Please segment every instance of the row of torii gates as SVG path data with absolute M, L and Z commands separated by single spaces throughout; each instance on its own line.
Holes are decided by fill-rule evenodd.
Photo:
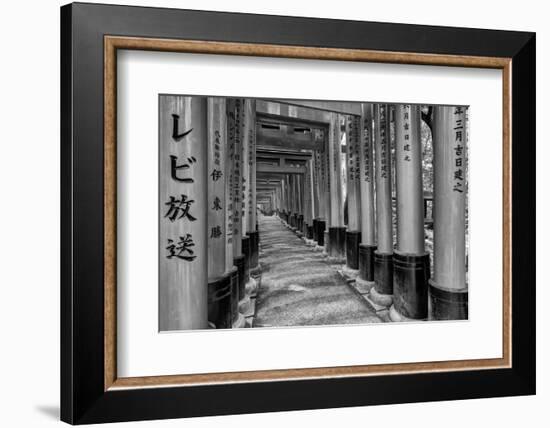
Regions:
M 463 107 L 434 106 L 430 123 L 433 139 L 433 270 L 425 247 L 421 128 L 421 107 L 417 105 L 270 100 L 206 97 L 167 96 L 166 102 L 161 104 L 161 157 L 164 142 L 177 135 L 179 128 L 194 130 L 186 137 L 186 144 L 175 149 L 178 155 L 207 160 L 204 166 L 193 171 L 194 182 L 188 192 L 200 211 L 191 222 L 176 231 L 194 238 L 194 254 L 205 258 L 173 268 L 170 262 L 161 262 L 160 322 L 162 330 L 216 327 L 221 328 L 242 327 L 255 284 L 252 274 L 261 270 L 258 257 L 259 239 L 257 208 L 267 214 L 275 214 L 307 240 L 324 249 L 330 258 L 345 260 L 347 271 L 356 272 L 356 281 L 370 288 L 371 297 L 377 303 L 389 307 L 392 320 L 466 319 L 468 315 L 468 294 L 466 278 L 465 220 L 466 216 L 466 116 Z M 393 190 L 396 198 L 396 239 L 394 243 L 392 204 Z M 347 226 L 344 220 L 344 192 L 346 196 Z M 395 163 L 392 162 L 392 147 L 395 147 Z M 393 170 L 395 174 L 395 190 L 392 183 Z

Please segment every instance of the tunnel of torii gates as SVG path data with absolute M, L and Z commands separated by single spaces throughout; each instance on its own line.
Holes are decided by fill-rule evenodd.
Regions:
M 194 159 L 193 182 L 186 188 L 188 197 L 194 200 L 192 222 L 179 223 L 173 231 L 194 241 L 186 263 L 172 263 L 169 257 L 161 257 L 160 328 L 164 330 L 243 327 L 250 296 L 255 290 L 254 276 L 260 271 L 257 213 L 276 216 L 315 249 L 322 249 L 328 257 L 345 262 L 345 271 L 355 277 L 356 284 L 369 289 L 372 302 L 388 307 L 391 320 L 466 319 L 468 310 L 465 252 L 465 109 L 460 107 L 434 106 L 432 120 L 434 189 L 432 209 L 434 237 L 433 270 L 425 247 L 424 226 L 426 211 L 422 180 L 421 111 L 418 105 L 403 105 L 173 96 L 161 103 L 160 147 L 170 147 L 170 158 L 184 157 Z M 164 170 L 161 163 L 161 190 L 163 175 L 176 179 L 179 172 L 167 164 Z M 394 121 L 395 161 L 392 165 L 390 123 Z M 396 200 L 396 243 L 393 234 L 392 197 Z M 167 214 L 161 191 L 161 218 Z M 176 138 L 184 138 L 185 144 L 171 144 Z M 395 172 L 395 186 L 392 190 L 392 168 Z M 347 225 L 344 216 L 346 199 Z

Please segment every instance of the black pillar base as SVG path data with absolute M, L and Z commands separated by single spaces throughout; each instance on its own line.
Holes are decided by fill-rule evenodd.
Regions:
M 245 255 L 241 255 L 234 258 L 234 265 L 238 271 L 238 284 L 237 291 L 238 289 L 237 298 L 239 300 L 244 297 L 245 293 L 245 286 L 246 282 L 245 275 Z
M 216 326 L 217 329 L 232 328 L 231 285 L 231 274 L 227 273 L 220 277 L 210 280 L 208 284 L 208 321 Z
M 346 264 L 348 268 L 356 270 L 359 269 L 359 244 L 361 240 L 361 231 L 346 231 Z
M 318 219 L 313 219 L 312 222 L 312 239 L 316 242 L 318 242 Z
M 370 282 L 374 281 L 374 254 L 377 247 L 372 245 L 360 244 L 359 247 L 358 263 L 359 267 L 359 278 L 365 281 L 369 281 Z
M 374 272 L 375 290 L 380 294 L 389 295 L 393 295 L 393 253 L 381 253 L 375 250 L 374 255 Z
M 326 222 L 323 220 L 317 220 L 317 242 L 319 246 L 324 246 L 325 244 L 325 236 Z
M 303 232 L 304 228 L 303 226 L 304 222 L 303 223 L 304 216 L 302 215 L 298 215 L 297 227 L 298 231 Z
M 451 290 L 439 288 L 431 279 L 429 282 L 429 291 L 431 303 L 431 310 L 433 319 L 440 320 L 468 320 L 468 289 L 458 290 Z
M 239 298 L 239 273 L 238 269 L 235 265 L 230 272 L 231 284 L 231 312 L 232 324 L 238 320 L 239 316 L 238 306 Z
M 247 235 L 250 240 L 250 269 L 254 269 L 258 266 L 259 256 L 259 234 L 258 230 L 253 232 L 248 232 Z
M 307 225 L 306 223 L 306 238 L 309 239 L 313 239 L 313 235 L 314 227 L 311 225 Z
M 346 242 L 346 227 L 329 227 L 329 247 L 328 252 L 329 256 L 337 258 L 345 258 Z
M 407 318 L 420 320 L 424 320 L 428 318 L 428 283 L 430 276 L 430 262 L 428 253 L 421 255 L 413 255 L 394 252 L 393 262 L 394 266 L 394 307 L 399 314 Z
M 249 281 L 250 271 L 250 238 L 247 236 L 242 236 L 242 252 L 244 256 L 244 279 L 243 281 L 245 285 Z M 239 289 L 239 295 L 240 299 L 244 298 L 246 293 L 244 287 L 243 287 L 241 295 L 241 289 Z

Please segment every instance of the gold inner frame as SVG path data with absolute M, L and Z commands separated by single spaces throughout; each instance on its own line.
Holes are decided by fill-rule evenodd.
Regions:
M 357 377 L 361 376 L 506 368 L 511 367 L 511 337 L 512 333 L 511 304 L 511 221 L 512 217 L 511 194 L 512 179 L 511 160 L 511 100 L 512 58 L 427 54 L 313 47 L 223 42 L 181 40 L 110 36 L 104 36 L 104 387 L 105 391 L 113 389 L 170 386 L 189 386 L 203 384 L 292 380 L 318 378 Z M 117 378 L 116 338 L 117 334 L 116 315 L 116 227 L 117 223 L 116 212 L 116 140 L 117 118 L 116 113 L 117 49 L 251 56 L 408 64 L 502 69 L 503 87 L 503 289 L 503 314 L 502 327 L 503 341 L 502 358 L 391 364 L 363 365 L 315 368 L 271 370 Z

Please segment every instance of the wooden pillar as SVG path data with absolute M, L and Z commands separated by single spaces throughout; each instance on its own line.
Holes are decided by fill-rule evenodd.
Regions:
M 389 106 L 385 104 L 374 104 L 375 145 L 375 164 L 376 200 L 377 248 L 374 255 L 374 275 L 375 285 L 371 290 L 371 296 L 380 304 L 384 306 L 391 306 L 393 289 L 393 256 L 392 191 L 391 152 Z
M 433 319 L 468 319 L 468 289 L 466 281 L 466 250 L 465 246 L 466 222 L 467 166 L 466 160 L 467 143 L 465 107 L 447 107 L 439 106 L 434 109 L 433 161 L 434 177 L 434 277 L 430 284 L 430 291 Z
M 319 203 L 317 213 L 314 232 L 314 239 L 317 243 L 317 246 L 322 247 L 325 245 L 325 232 L 328 216 L 328 203 L 327 192 L 328 186 L 327 182 L 326 157 L 326 142 L 324 150 L 315 150 L 315 169 L 317 173 L 317 186 L 316 184 L 317 199 Z
M 290 175 L 291 191 L 292 217 L 291 224 L 293 228 L 297 228 L 297 219 L 298 215 L 297 210 L 297 194 L 296 177 L 295 173 Z
M 245 258 L 244 265 L 244 269 L 245 283 L 248 283 L 250 279 L 250 239 L 248 234 L 250 221 L 250 164 L 249 160 L 250 152 L 250 142 L 249 133 L 251 124 L 250 121 L 250 103 L 248 99 L 244 99 L 242 106 L 242 121 L 241 125 L 242 139 L 241 160 L 242 166 L 242 241 L 242 252 Z M 241 300 L 244 299 L 245 296 L 241 296 Z
M 207 115 L 206 97 L 167 96 L 163 94 L 160 98 L 159 203 L 159 321 L 161 331 L 175 330 L 202 329 L 208 327 L 208 313 L 207 204 Z
M 424 238 L 423 192 L 422 171 L 421 118 L 420 107 L 416 105 L 407 105 L 401 104 L 396 106 L 395 114 L 396 180 L 397 222 L 397 247 L 394 253 L 394 285 L 393 292 L 394 309 L 400 317 L 423 320 L 428 318 L 428 282 L 430 273 L 429 262 L 429 254 L 425 251 Z
M 341 170 L 341 141 L 342 137 L 341 126 L 341 116 L 335 113 L 331 113 L 331 118 L 329 140 L 329 151 L 328 149 L 329 161 L 330 203 L 330 221 L 328 247 L 328 255 L 337 259 L 345 259 L 345 233 L 346 229 L 343 223 L 343 210 Z
M 251 145 L 253 144 L 255 123 L 255 100 L 247 99 L 242 100 L 242 112 L 241 133 L 242 149 L 240 153 L 242 168 L 241 188 L 242 196 L 242 235 L 241 242 L 244 259 L 244 280 L 245 284 L 244 295 L 240 293 L 239 311 L 244 314 L 247 314 L 250 306 L 250 296 L 255 290 L 255 280 L 250 276 L 253 245 L 253 240 L 250 236 L 251 218 L 252 207 L 251 206 L 251 176 L 250 172 L 251 166 Z
M 313 192 L 313 185 L 312 181 L 313 177 L 312 171 L 313 161 L 312 159 L 308 159 L 306 163 L 306 172 L 304 176 L 304 223 L 303 232 L 307 240 L 313 240 L 313 213 L 314 209 Z
M 280 185 L 276 190 L 276 209 L 279 216 L 281 219 L 283 208 L 282 196 L 283 194 L 284 182 L 285 181 L 281 180 Z
M 281 219 L 285 221 L 286 222 L 287 199 L 286 195 L 287 189 L 286 177 L 284 175 L 281 181 L 281 211 L 282 215 Z
M 316 151 L 312 151 L 312 157 L 309 163 L 310 180 L 311 192 L 311 212 L 312 220 L 319 217 L 319 204 L 318 181 L 318 176 L 319 172 L 316 166 L 316 160 L 315 162 L 316 155 Z
M 286 175 L 288 186 L 288 223 L 290 227 L 294 227 L 294 214 L 295 210 L 294 203 L 294 189 L 293 178 L 292 174 L 288 174 Z
M 292 198 L 291 179 L 290 174 L 285 174 L 285 184 L 286 190 L 285 194 L 286 200 L 286 216 L 285 214 L 287 224 L 290 226 L 292 219 Z
M 303 199 L 304 187 L 304 174 L 296 174 L 296 179 L 297 201 L 297 230 L 303 235 L 304 211 L 304 203 Z
M 330 179 L 331 175 L 329 170 L 330 168 L 329 156 L 330 146 L 330 137 L 331 131 L 330 126 L 326 133 L 326 135 L 321 160 L 322 182 L 322 191 L 323 199 L 322 204 L 324 212 L 319 223 L 319 231 L 320 229 L 319 237 L 323 242 L 318 244 L 324 247 L 325 252 L 328 252 L 329 243 L 328 238 L 328 229 L 331 223 L 331 210 L 330 195 L 331 197 L 330 188 L 331 188 Z
M 231 298 L 232 326 L 236 328 L 244 326 L 244 316 L 238 311 L 239 294 L 242 287 L 241 283 L 243 278 L 244 258 L 241 252 L 241 237 L 240 232 L 241 228 L 240 217 L 239 213 L 241 209 L 238 205 L 240 201 L 239 191 L 240 177 L 239 141 L 237 141 L 237 114 L 239 114 L 236 99 L 226 98 L 226 113 L 227 147 L 226 160 L 227 164 L 226 171 L 226 218 L 227 225 L 226 234 L 226 267 L 233 266 L 231 270 L 231 281 L 232 285 Z
M 228 132 L 233 154 L 232 184 L 233 204 L 232 216 L 233 232 L 232 243 L 233 241 L 234 264 L 237 268 L 238 272 L 238 290 L 237 297 L 238 301 L 242 300 L 245 296 L 245 286 L 248 275 L 246 268 L 246 258 L 243 252 L 243 223 L 242 219 L 243 209 L 243 192 L 242 188 L 243 176 L 243 161 L 242 157 L 243 145 L 244 100 L 239 98 L 227 99 L 228 115 Z M 244 317 L 240 314 L 237 321 L 238 326 L 244 326 Z
M 359 247 L 359 274 L 356 280 L 357 285 L 362 287 L 363 290 L 370 290 L 374 284 L 374 253 L 376 249 L 375 224 L 374 183 L 375 179 L 373 158 L 374 154 L 373 149 L 373 104 L 363 103 L 362 110 L 361 127 L 362 131 L 359 154 L 360 162 L 360 191 L 361 195 L 360 199 L 361 205 L 361 243 Z
M 250 272 L 258 273 L 259 249 L 259 237 L 257 229 L 256 202 L 256 100 L 250 99 L 245 100 L 245 133 L 248 144 L 246 161 L 248 165 L 247 184 L 246 190 L 248 194 L 247 197 L 247 235 L 249 236 L 250 258 Z
M 360 178 L 360 157 L 359 153 L 360 139 L 361 134 L 360 130 L 361 116 L 349 115 L 346 118 L 347 161 L 346 176 L 347 194 L 348 227 L 346 231 L 346 266 L 354 275 L 358 275 L 359 263 L 359 246 L 361 239 L 360 223 L 361 211 Z
M 280 185 L 276 190 L 276 194 L 277 208 L 280 213 L 281 211 L 283 206 L 282 203 L 282 190 L 283 182 L 281 179 L 280 184 Z
M 317 246 L 318 244 L 318 225 L 320 213 L 320 193 L 319 189 L 320 161 L 320 156 L 318 150 L 314 150 L 312 153 L 312 157 L 310 166 L 312 191 L 311 195 L 312 205 L 312 239 Z
M 292 219 L 291 224 L 293 228 L 296 228 L 297 224 L 298 214 L 298 202 L 297 200 L 298 196 L 296 190 L 296 175 L 294 174 L 290 174 L 290 185 L 292 209 Z
M 207 149 L 208 161 L 208 227 L 207 231 L 208 237 L 208 319 L 210 324 L 216 328 L 232 328 L 233 318 L 231 300 L 232 285 L 231 280 L 231 275 L 234 270 L 232 260 L 229 267 L 226 263 L 226 251 L 232 252 L 232 246 L 228 249 L 226 234 L 227 227 L 226 204 L 226 194 L 229 190 L 228 185 L 227 154 L 228 144 L 227 139 L 226 102 L 224 98 L 216 98 L 208 97 L 207 102 L 208 145 Z

